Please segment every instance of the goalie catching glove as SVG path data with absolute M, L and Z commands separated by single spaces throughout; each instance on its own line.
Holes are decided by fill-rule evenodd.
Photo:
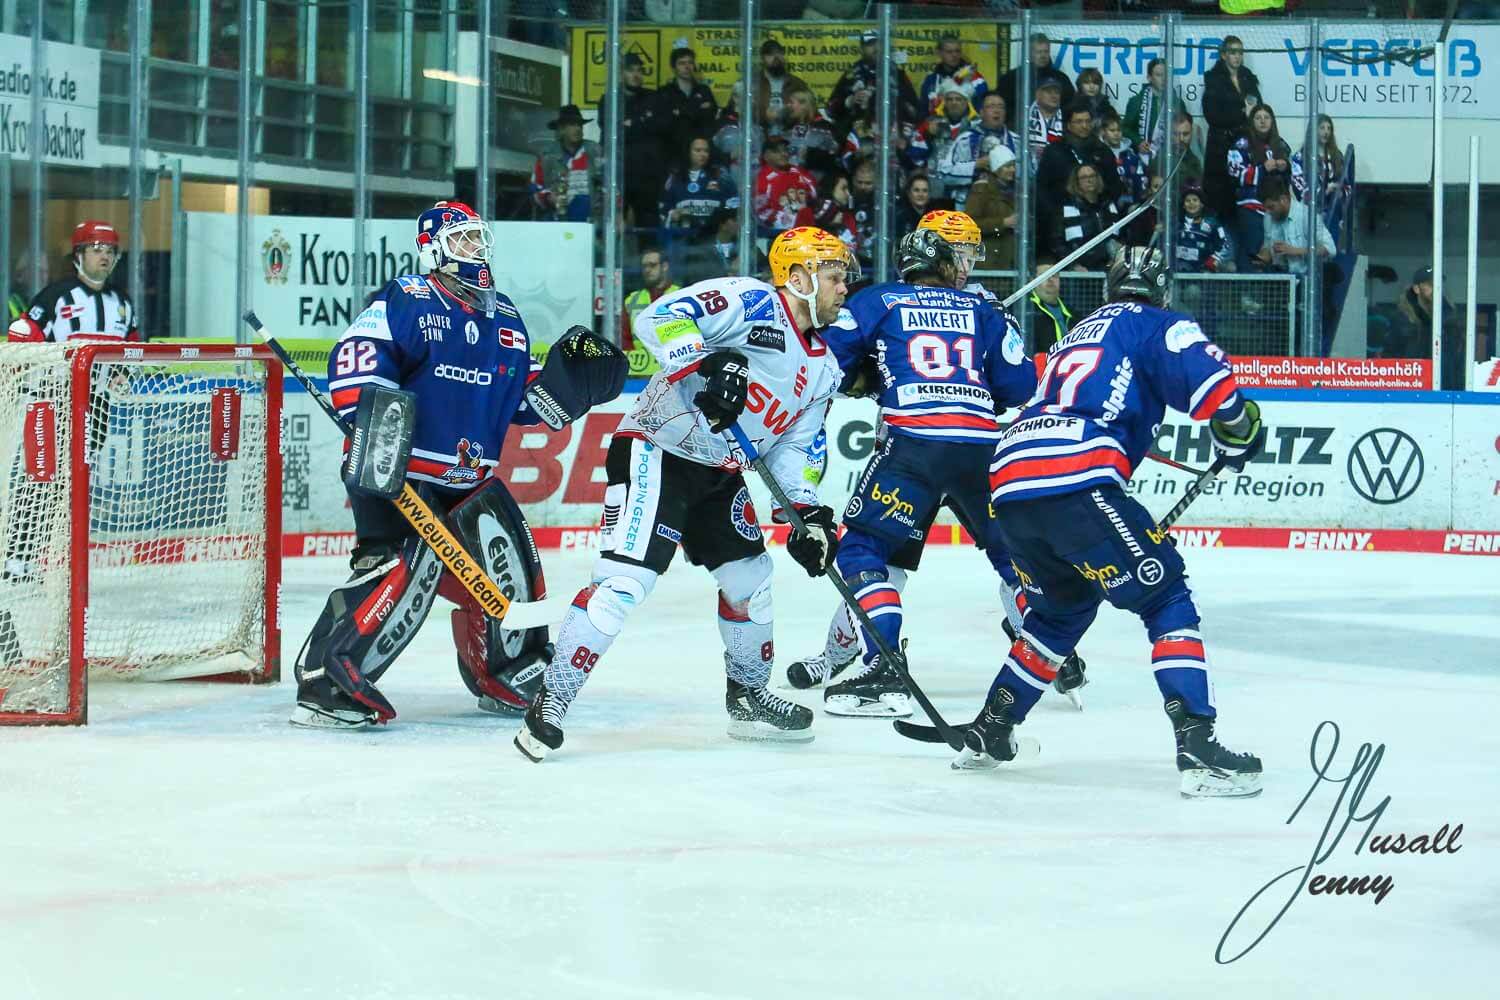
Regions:
M 1261 420 L 1259 406 L 1252 400 L 1244 399 L 1242 413 L 1233 422 L 1217 419 L 1209 421 L 1213 447 L 1224 460 L 1225 466 L 1238 473 L 1264 448 L 1266 432 Z
M 838 533 L 833 510 L 826 506 L 797 508 L 807 531 L 793 530 L 785 546 L 789 555 L 813 578 L 824 575 L 832 563 L 838 549 Z
M 627 357 L 614 345 L 581 326 L 573 326 L 549 351 L 541 373 L 526 389 L 525 397 L 528 405 L 550 429 L 557 430 L 581 416 L 594 406 L 613 400 L 622 391 L 628 370 Z

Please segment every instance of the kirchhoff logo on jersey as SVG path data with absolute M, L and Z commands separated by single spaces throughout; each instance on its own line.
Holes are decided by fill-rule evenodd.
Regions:
M 481 443 L 462 438 L 458 443 L 456 451 L 457 461 L 455 465 L 444 471 L 441 477 L 444 481 L 453 483 L 466 482 L 476 482 L 483 476 L 483 461 L 484 449 Z
M 438 378 L 478 386 L 488 386 L 492 384 L 494 377 L 492 373 L 472 368 L 462 368 L 454 365 L 442 364 L 434 367 L 433 372 L 434 376 Z
M 756 541 L 762 537 L 756 513 L 747 488 L 742 486 L 733 499 L 731 505 L 731 523 L 737 533 L 748 541 Z
M 747 342 L 748 346 L 784 352 L 786 348 L 784 331 L 773 326 L 754 326 L 747 335 Z
M 900 486 L 885 493 L 876 481 L 871 491 L 871 497 L 872 501 L 883 506 L 885 510 L 880 519 L 891 518 L 908 527 L 915 527 L 914 514 L 914 506 L 900 498 Z
M 274 229 L 261 248 L 264 282 L 269 285 L 284 285 L 288 282 L 290 245 L 279 229 Z
M 993 406 L 993 397 L 986 387 L 961 383 L 909 383 L 897 387 L 897 403 L 908 404 L 923 402 L 972 402 L 984 406 L 987 410 Z
M 476 345 L 479 340 L 479 331 L 476 321 L 470 320 L 465 323 L 464 332 L 467 343 L 471 345 Z
M 952 309 L 904 307 L 899 310 L 903 330 L 950 332 L 973 334 L 975 313 L 972 309 Z
M 770 293 L 762 289 L 753 289 L 740 292 L 741 301 L 745 320 L 752 323 L 773 321 L 775 313 L 774 302 Z

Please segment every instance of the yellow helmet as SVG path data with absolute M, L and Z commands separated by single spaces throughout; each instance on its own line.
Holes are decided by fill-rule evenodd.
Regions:
M 773 285 L 781 287 L 787 286 L 793 265 L 803 265 L 815 278 L 821 267 L 835 265 L 845 268 L 845 282 L 852 283 L 860 278 L 860 267 L 854 255 L 842 241 L 827 231 L 814 227 L 798 227 L 783 232 L 773 241 L 768 254 Z
M 970 262 L 983 260 L 985 255 L 981 230 L 972 218 L 966 213 L 957 211 L 935 210 L 929 212 L 921 218 L 917 228 L 935 231 L 957 250 L 966 248 L 970 250 Z

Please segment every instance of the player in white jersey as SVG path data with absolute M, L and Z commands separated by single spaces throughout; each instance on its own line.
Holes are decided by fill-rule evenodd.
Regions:
M 819 505 L 815 486 L 823 462 L 815 444 L 842 373 L 816 331 L 836 319 L 859 266 L 842 241 L 823 230 L 804 226 L 778 235 L 768 254 L 774 285 L 744 277 L 710 279 L 660 299 L 634 321 L 634 337 L 652 351 L 662 365 L 619 427 L 608 450 L 600 551 L 591 584 L 578 593 L 556 636 L 555 653 L 514 745 L 531 760 L 539 761 L 563 742 L 562 717 L 634 608 L 643 602 L 681 545 L 689 561 L 712 572 L 719 587 L 718 625 L 725 647 L 729 735 L 739 739 L 810 741 L 811 712 L 768 691 L 774 653 L 772 638 L 771 565 L 741 469 L 747 458 L 723 433 L 737 422 L 808 524 L 808 534 L 794 533 L 786 549 L 812 576 L 824 574 L 833 557 L 837 536 L 833 510 Z

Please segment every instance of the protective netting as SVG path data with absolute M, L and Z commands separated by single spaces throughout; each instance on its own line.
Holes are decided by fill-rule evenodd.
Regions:
M 264 667 L 267 555 L 268 420 L 272 419 L 264 361 L 189 359 L 74 360 L 78 349 L 63 345 L 6 345 L 0 352 L 0 458 L 6 473 L 0 489 L 0 517 L 6 544 L 4 581 L 0 585 L 0 713 L 63 713 L 69 708 L 70 673 L 78 668 L 78 637 L 90 677 L 163 679 L 261 671 Z M 87 550 L 86 601 L 75 602 L 80 546 Z M 86 489 L 73 458 L 79 436 L 89 471 Z

